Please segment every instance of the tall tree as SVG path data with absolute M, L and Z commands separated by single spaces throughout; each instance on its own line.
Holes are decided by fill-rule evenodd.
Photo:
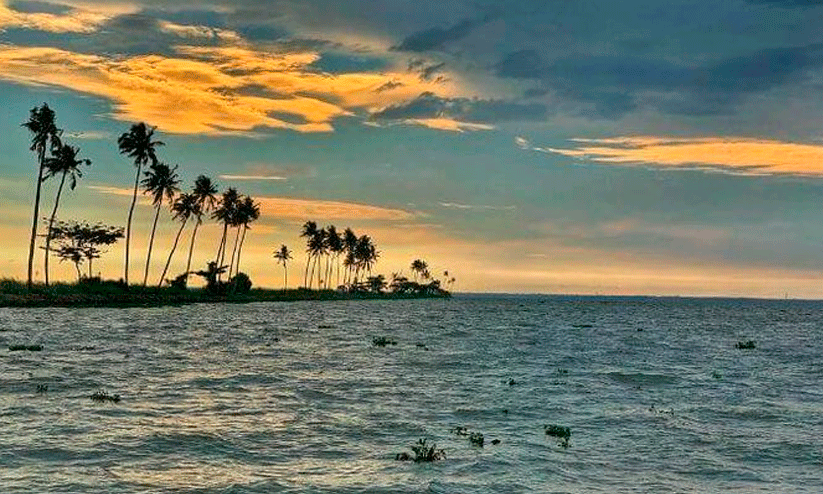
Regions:
M 415 280 L 416 282 L 418 275 L 422 275 L 422 274 L 427 271 L 428 267 L 427 263 L 424 261 L 419 259 L 415 259 L 411 264 L 411 269 L 414 274 Z
M 257 203 L 250 197 L 246 196 L 237 208 L 240 212 L 238 221 L 241 223 L 242 233 L 237 252 L 237 257 L 235 270 L 235 274 L 240 273 L 240 261 L 243 247 L 247 231 L 250 230 L 250 224 L 258 220 L 260 216 L 261 212 L 259 203 Z
M 196 178 L 192 194 L 196 197 L 198 207 L 196 213 L 197 219 L 192 234 L 186 268 L 186 280 L 188 280 L 188 274 L 191 270 L 191 263 L 197 232 L 202 223 L 202 218 L 205 213 L 213 210 L 217 201 L 216 196 L 218 190 L 216 186 L 208 176 L 201 175 Z
M 49 108 L 47 104 L 43 103 L 42 107 L 30 109 L 29 120 L 21 125 L 28 129 L 32 134 L 30 150 L 36 152 L 38 169 L 34 205 L 33 218 L 28 257 L 27 278 L 27 286 L 31 288 L 33 281 L 33 265 L 35 246 L 35 241 L 37 234 L 37 226 L 39 219 L 39 211 L 46 153 L 47 149 L 54 149 L 59 146 L 62 130 L 56 127 L 54 111 Z
M 192 193 L 184 193 L 177 197 L 171 208 L 173 215 L 173 219 L 181 221 L 181 225 L 177 232 L 175 239 L 159 281 L 158 288 L 161 287 L 167 273 L 175 251 L 177 247 L 180 237 L 188 221 L 193 215 L 199 218 L 202 214 L 200 210 L 200 204 L 197 197 Z
M 227 237 L 228 229 L 234 220 L 239 199 L 239 194 L 235 188 L 229 188 L 223 194 L 217 206 L 212 213 L 212 217 L 223 224 L 223 229 L 221 239 L 216 256 L 215 261 L 217 268 L 222 267 L 225 255 L 225 249 L 227 241 Z M 217 275 L 219 280 L 223 273 L 221 270 Z
M 135 177 L 133 196 L 129 210 L 126 228 L 124 280 L 127 287 L 129 284 L 129 261 L 132 218 L 137 199 L 138 187 L 143 166 L 148 164 L 157 165 L 156 148 L 164 144 L 160 141 L 153 140 L 155 128 L 142 123 L 132 125 L 129 131 L 121 135 L 118 139 L 119 152 L 132 158 L 137 169 Z
M 287 287 L 287 263 L 292 257 L 291 252 L 285 244 L 282 244 L 279 250 L 275 251 L 273 255 L 277 260 L 278 264 L 283 264 L 284 268 L 284 291 Z
M 333 269 L 335 264 L 337 264 L 337 280 L 339 285 L 339 263 L 337 262 L 340 255 L 344 249 L 343 239 L 334 225 L 330 225 L 326 229 L 325 245 L 328 253 L 326 276 L 327 283 L 326 286 L 329 287 Z
M 76 186 L 78 178 L 82 176 L 80 165 L 91 165 L 90 159 L 78 159 L 79 148 L 73 147 L 67 144 L 62 144 L 57 148 L 52 150 L 52 157 L 46 159 L 44 164 L 46 171 L 43 180 L 47 179 L 53 176 L 60 175 L 61 179 L 57 192 L 52 212 L 49 220 L 45 244 L 44 274 L 46 287 L 49 285 L 49 269 L 50 247 L 52 236 L 52 230 L 59 205 L 63 188 L 67 178 L 69 179 L 70 190 L 74 190 Z
M 313 281 L 315 269 L 317 267 L 318 289 L 322 289 L 321 285 L 322 281 L 321 277 L 320 262 L 321 257 L 326 253 L 326 231 L 324 227 L 320 229 L 316 230 L 314 236 L 309 241 L 308 249 L 310 249 L 314 262 L 312 266 L 310 278 L 310 288 Z
M 346 272 L 344 281 L 344 285 L 349 281 L 356 262 L 354 252 L 357 244 L 358 238 L 354 231 L 350 228 L 346 228 L 343 234 L 343 250 L 346 255 L 344 259 L 344 267 L 346 267 Z
M 163 163 L 157 163 L 151 165 L 145 173 L 145 176 L 141 184 L 145 190 L 144 193 L 152 195 L 152 203 L 155 207 L 156 211 L 150 236 L 143 282 L 143 286 L 147 285 L 148 274 L 150 266 L 153 243 L 160 211 L 164 198 L 172 202 L 179 189 L 180 180 L 176 172 L 178 166 L 170 167 Z
M 317 224 L 313 221 L 307 221 L 302 228 L 301 237 L 307 238 L 307 247 L 306 251 L 307 255 L 307 259 L 304 276 L 304 287 L 310 288 L 310 285 L 308 277 L 309 271 L 309 266 L 312 260 L 312 250 L 309 245 L 312 238 L 317 234 Z

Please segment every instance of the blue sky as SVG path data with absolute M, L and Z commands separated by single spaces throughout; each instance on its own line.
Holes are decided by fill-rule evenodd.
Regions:
M 202 172 L 261 201 L 263 216 L 251 233 L 244 267 L 261 286 L 277 286 L 281 279 L 270 253 L 283 242 L 298 252 L 292 270 L 302 271 L 303 243 L 297 236 L 301 222 L 310 219 L 371 234 L 383 253 L 376 270 L 387 274 L 403 270 L 418 256 L 458 277 L 457 290 L 518 292 L 782 296 L 823 297 L 823 218 L 820 205 L 823 157 L 823 1 L 724 0 L 525 2 L 275 1 L 191 2 L 151 1 L 0 2 L 0 85 L 4 112 L 0 124 L 0 189 L 7 214 L 0 222 L 3 275 L 23 277 L 35 168 L 23 123 L 32 107 L 48 101 L 69 141 L 93 161 L 78 188 L 66 197 L 59 216 L 124 224 L 133 165 L 117 153 L 116 137 L 137 121 L 154 125 L 165 144 L 160 158 L 178 165 L 187 184 Z M 137 211 L 136 269 L 140 271 L 152 210 L 144 203 Z M 195 261 L 203 263 L 217 250 L 218 227 L 207 226 Z M 103 276 L 120 276 L 123 246 L 117 246 L 98 264 Z M 167 251 L 176 227 L 164 213 L 157 248 Z M 44 208 L 51 207 L 56 183 L 45 184 Z M 70 280 L 73 270 L 63 264 L 57 275 Z

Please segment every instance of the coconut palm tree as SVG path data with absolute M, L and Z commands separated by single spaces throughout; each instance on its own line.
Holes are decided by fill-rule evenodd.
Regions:
M 237 258 L 235 270 L 235 274 L 240 273 L 240 261 L 247 230 L 250 230 L 250 224 L 259 219 L 261 211 L 259 203 L 256 203 L 251 197 L 246 196 L 238 207 L 240 219 L 239 218 L 242 228 L 242 233 L 237 251 Z
M 216 202 L 217 187 L 210 178 L 204 175 L 201 175 L 196 178 L 192 194 L 196 198 L 197 208 L 195 214 L 197 218 L 192 234 L 186 268 L 186 281 L 188 278 L 188 274 L 191 270 L 191 263 L 197 232 L 202 223 L 203 214 L 214 209 Z
M 282 244 L 279 250 L 275 251 L 273 255 L 277 260 L 278 264 L 283 264 L 284 268 L 284 291 L 287 287 L 287 262 L 292 259 L 291 252 L 285 244 Z
M 343 234 L 343 250 L 346 254 L 343 264 L 347 268 L 344 283 L 346 284 L 350 277 L 352 269 L 354 268 L 355 262 L 354 252 L 357 244 L 358 237 L 351 228 L 346 228 Z
M 368 235 L 359 236 L 355 251 L 356 266 L 355 283 L 356 283 L 361 270 L 370 273 L 374 264 L 377 260 L 380 254 L 376 249 L 371 239 Z
M 151 165 L 147 171 L 141 184 L 145 190 L 144 193 L 152 195 L 152 202 L 155 207 L 156 211 L 150 236 L 147 254 L 147 258 L 144 275 L 143 286 L 146 286 L 150 264 L 154 238 L 159 215 L 164 198 L 172 202 L 179 189 L 180 180 L 176 172 L 178 166 L 170 167 L 163 163 L 157 163 Z
M 129 283 L 129 262 L 131 227 L 134 209 L 136 204 L 138 187 L 140 179 L 142 166 L 149 164 L 157 164 L 156 148 L 163 145 L 163 142 L 153 140 L 154 127 L 148 127 L 145 123 L 133 124 L 128 132 L 122 134 L 118 139 L 119 152 L 132 158 L 137 169 L 134 186 L 132 201 L 129 210 L 126 228 L 125 257 L 124 280 L 127 287 Z
M 178 244 L 181 235 L 188 221 L 193 215 L 199 219 L 202 215 L 200 203 L 197 196 L 192 193 L 184 193 L 177 197 L 171 208 L 173 215 L 173 219 L 181 221 L 181 225 L 177 233 L 172 247 L 169 254 L 157 288 L 161 287 L 169 268 L 173 256 Z
M 344 249 L 343 239 L 336 229 L 335 225 L 331 225 L 326 228 L 326 234 L 325 241 L 326 247 L 329 257 L 327 261 L 327 268 L 326 279 L 331 281 L 332 275 L 332 270 L 334 266 L 331 261 L 334 260 L 334 264 L 337 264 L 337 280 L 339 285 L 339 262 L 337 262 Z M 327 288 L 330 284 L 327 281 Z
M 418 274 L 422 275 L 423 273 L 427 271 L 428 267 L 427 263 L 424 261 L 419 259 L 415 259 L 411 264 L 411 269 L 414 274 L 415 281 L 417 281 Z
M 229 188 L 223 194 L 217 206 L 212 213 L 212 217 L 223 224 L 223 230 L 220 242 L 216 256 L 215 262 L 218 267 L 222 267 L 225 255 L 226 239 L 229 227 L 232 223 L 236 214 L 237 205 L 239 200 L 239 194 L 235 188 Z M 218 274 L 218 280 L 222 276 L 222 272 Z
M 304 281 L 303 287 L 310 287 L 308 280 L 309 266 L 311 263 L 311 254 L 312 250 L 309 245 L 312 239 L 317 233 L 317 226 L 316 222 L 312 221 L 307 221 L 303 226 L 302 231 L 300 236 L 307 239 L 307 261 L 305 266 Z
M 34 205 L 33 218 L 28 257 L 27 278 L 27 286 L 31 288 L 33 281 L 33 265 L 35 246 L 35 240 L 37 236 L 37 226 L 39 219 L 39 211 L 41 195 L 41 188 L 44 177 L 44 169 L 47 149 L 54 149 L 59 147 L 62 130 L 57 128 L 55 122 L 55 112 L 44 102 L 41 107 L 30 109 L 29 120 L 21 125 L 28 129 L 32 134 L 30 150 L 36 152 L 38 169 Z
M 319 266 L 321 256 L 325 253 L 326 247 L 325 245 L 326 231 L 324 227 L 315 231 L 315 234 L 308 240 L 308 249 L 314 259 L 309 280 L 309 288 L 311 288 L 314 276 L 315 268 L 317 268 L 318 290 L 322 281 Z
M 59 205 L 63 188 L 67 178 L 69 179 L 69 185 L 71 190 L 75 189 L 78 180 L 82 175 L 80 168 L 81 165 L 91 165 L 90 159 L 78 159 L 79 148 L 71 146 L 67 144 L 62 144 L 56 149 L 52 149 L 52 157 L 46 159 L 44 165 L 46 172 L 43 178 L 45 180 L 53 176 L 60 175 L 61 179 L 57 192 L 52 213 L 49 220 L 45 244 L 45 249 L 44 272 L 46 286 L 49 286 L 49 268 L 50 246 L 52 238 L 52 230 Z

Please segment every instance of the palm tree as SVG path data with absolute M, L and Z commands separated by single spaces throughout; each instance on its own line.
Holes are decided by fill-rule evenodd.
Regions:
M 427 271 L 428 267 L 427 263 L 424 261 L 419 259 L 415 259 L 411 264 L 411 269 L 414 274 L 415 280 L 416 282 L 418 274 L 422 275 L 423 273 Z
M 314 235 L 308 240 L 308 249 L 311 255 L 314 259 L 309 280 L 309 287 L 310 289 L 313 282 L 315 267 L 317 267 L 318 281 L 318 289 L 320 289 L 321 277 L 319 266 L 320 257 L 325 253 L 325 245 L 326 231 L 324 227 L 315 231 Z
M 355 283 L 357 283 L 357 279 L 360 271 L 363 270 L 370 273 L 374 264 L 378 258 L 380 254 L 376 249 L 371 239 L 368 235 L 364 235 L 358 238 L 354 253 L 356 261 L 356 266 Z
M 279 264 L 282 263 L 284 267 L 284 291 L 287 287 L 287 264 L 288 260 L 292 259 L 291 252 L 284 243 L 280 248 L 280 249 L 274 252 L 273 256 L 277 259 Z
M 33 281 L 33 263 L 41 194 L 46 154 L 46 149 L 54 149 L 59 146 L 62 130 L 57 128 L 55 122 L 55 112 L 44 102 L 41 107 L 31 109 L 29 120 L 21 125 L 33 133 L 30 150 L 35 152 L 37 156 L 38 171 L 35 196 L 32 227 L 30 239 L 27 274 L 27 287 L 31 288 Z
M 188 274 L 191 270 L 191 263 L 195 241 L 198 229 L 202 222 L 202 218 L 203 214 L 214 209 L 218 190 L 209 177 L 201 175 L 196 178 L 192 193 L 195 197 L 197 202 L 197 209 L 195 213 L 197 220 L 192 234 L 186 269 L 186 281 L 188 278 Z
M 152 194 L 152 202 L 155 207 L 156 211 L 149 241 L 143 284 L 146 287 L 150 264 L 154 238 L 157 224 L 162 203 L 164 198 L 171 202 L 178 191 L 180 181 L 176 171 L 178 166 L 170 167 L 163 163 L 157 163 L 151 165 L 148 171 L 145 172 L 145 176 L 141 184 L 146 191 L 143 193 Z
M 355 263 L 354 253 L 357 243 L 358 237 L 351 228 L 346 228 L 343 235 L 343 250 L 346 254 L 343 265 L 347 268 L 344 283 L 345 285 L 350 276 L 350 275 Z
M 221 267 L 225 256 L 226 239 L 229 225 L 233 222 L 236 212 L 237 204 L 239 200 L 239 194 L 235 188 L 229 188 L 223 193 L 219 203 L 212 213 L 213 218 L 223 223 L 223 230 L 220 243 L 218 249 L 215 260 L 216 266 Z M 222 276 L 222 272 L 218 274 L 218 280 Z
M 158 288 L 161 287 L 169 268 L 174 253 L 176 249 L 181 235 L 188 221 L 193 215 L 199 219 L 202 215 L 201 207 L 197 196 L 192 193 L 184 193 L 177 197 L 172 205 L 171 209 L 173 213 L 173 219 L 181 221 L 181 225 L 176 235 L 166 263 L 158 284 Z
M 57 192 L 52 213 L 50 217 L 46 236 L 45 249 L 44 273 L 46 286 L 49 286 L 49 268 L 50 246 L 52 238 L 52 230 L 59 205 L 62 191 L 67 177 L 69 178 L 70 189 L 74 190 L 77 183 L 77 179 L 83 175 L 79 168 L 82 165 L 91 165 L 90 159 L 78 159 L 79 148 L 73 147 L 67 144 L 63 144 L 56 149 L 52 149 L 52 157 L 46 159 L 44 163 L 46 171 L 43 180 L 59 174 L 61 179 Z
M 304 225 L 300 236 L 307 238 L 307 260 L 305 268 L 304 279 L 304 287 L 310 287 L 308 280 L 309 266 L 311 263 L 311 250 L 308 244 L 310 243 L 312 238 L 316 235 L 317 231 L 317 226 L 316 222 L 312 221 L 307 221 Z
M 261 211 L 259 203 L 257 203 L 250 197 L 247 195 L 239 205 L 238 208 L 240 219 L 237 221 L 240 221 L 242 228 L 242 234 L 237 251 L 237 259 L 236 263 L 235 274 L 240 273 L 240 261 L 242 250 L 244 244 L 246 233 L 250 228 L 250 224 L 259 219 Z
M 325 242 L 329 257 L 327 263 L 327 268 L 326 279 L 331 281 L 333 264 L 331 263 L 332 257 L 335 261 L 337 265 L 337 279 L 339 285 L 339 263 L 336 262 L 344 249 L 343 239 L 336 229 L 335 225 L 331 225 L 326 228 L 326 235 Z M 327 281 L 327 287 L 330 285 Z
M 132 125 L 128 132 L 122 134 L 118 139 L 119 153 L 127 155 L 134 160 L 134 164 L 137 168 L 132 201 L 129 211 L 126 228 L 125 257 L 124 280 L 127 287 L 129 284 L 129 256 L 130 248 L 131 226 L 137 195 L 142 166 L 150 163 L 154 165 L 158 163 L 155 147 L 163 146 L 162 142 L 153 140 L 154 127 L 149 127 L 144 123 Z

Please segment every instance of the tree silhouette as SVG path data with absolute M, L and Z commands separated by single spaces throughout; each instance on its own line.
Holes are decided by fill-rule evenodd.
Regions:
M 175 239 L 159 281 L 158 288 L 161 287 L 169 268 L 173 256 L 178 244 L 181 235 L 189 219 L 193 216 L 200 217 L 202 214 L 197 196 L 192 193 L 184 193 L 177 197 L 171 208 L 173 215 L 173 219 L 181 221 L 181 225 L 177 232 Z
M 250 224 L 259 219 L 261 211 L 259 203 L 256 203 L 251 197 L 247 196 L 238 204 L 238 216 L 237 221 L 239 224 L 238 228 L 242 229 L 242 233 L 238 248 L 237 249 L 237 257 L 235 269 L 235 274 L 240 273 L 240 261 L 243 247 L 247 231 L 250 230 Z
M 124 280 L 127 287 L 129 283 L 129 261 L 132 218 L 137 199 L 137 194 L 141 173 L 142 166 L 151 163 L 152 165 L 157 164 L 156 147 L 163 146 L 162 142 L 153 140 L 154 127 L 149 128 L 145 123 L 133 124 L 128 132 L 122 134 L 118 139 L 119 152 L 128 156 L 134 160 L 134 164 L 137 168 L 135 179 L 132 201 L 129 210 L 126 229 Z
M 318 289 L 320 289 L 321 277 L 319 266 L 321 257 L 325 252 L 326 246 L 325 242 L 326 234 L 325 228 L 315 230 L 314 234 L 308 241 L 307 248 L 314 260 L 309 279 L 309 288 L 311 288 L 313 281 L 315 270 L 317 267 Z
M 197 232 L 202 223 L 203 214 L 214 209 L 217 200 L 216 195 L 218 191 L 216 186 L 208 176 L 201 175 L 196 178 L 192 194 L 197 198 L 197 209 L 195 213 L 197 219 L 192 234 L 186 269 L 186 282 L 191 269 L 191 263 Z
M 104 225 L 99 223 L 93 225 L 86 222 L 66 221 L 59 221 L 53 226 L 52 233 L 53 239 L 57 241 L 59 247 L 51 252 L 62 260 L 74 262 L 79 282 L 82 277 L 80 266 L 84 260 L 88 262 L 88 277 L 92 278 L 93 260 L 99 258 L 104 251 L 100 247 L 111 245 L 123 237 L 123 228 Z
M 235 188 L 229 188 L 223 194 L 217 206 L 212 213 L 212 217 L 223 224 L 223 229 L 221 239 L 215 259 L 215 265 L 222 266 L 225 255 L 225 250 L 227 239 L 228 228 L 234 220 L 239 200 L 239 194 Z M 221 271 L 217 274 L 218 282 L 222 275 L 223 271 Z
M 45 102 L 41 107 L 30 109 L 29 120 L 21 125 L 28 129 L 32 134 L 30 150 L 36 152 L 38 169 L 34 205 L 32 228 L 30 238 L 27 273 L 27 287 L 31 288 L 33 281 L 33 265 L 35 246 L 35 240 L 37 236 L 37 226 L 39 219 L 39 211 L 44 170 L 47 149 L 54 149 L 59 146 L 62 130 L 57 128 L 55 122 L 55 114 Z
M 354 231 L 350 228 L 346 228 L 343 235 L 343 250 L 346 255 L 343 263 L 346 268 L 346 275 L 344 280 L 344 284 L 347 284 L 350 280 L 356 261 L 354 252 L 357 245 L 358 238 Z
M 326 229 L 325 245 L 328 254 L 326 279 L 331 281 L 332 275 L 332 269 L 336 263 L 337 266 L 337 283 L 339 286 L 339 256 L 343 253 L 344 249 L 343 239 L 334 225 L 329 225 Z M 327 282 L 327 288 L 330 283 Z
M 282 244 L 279 250 L 275 251 L 273 255 L 277 260 L 278 264 L 283 264 L 284 268 L 284 289 L 288 288 L 287 287 L 287 262 L 292 259 L 291 252 L 285 244 Z
M 312 238 L 316 235 L 318 230 L 316 222 L 312 221 L 307 221 L 303 226 L 300 236 L 307 239 L 307 259 L 304 276 L 304 287 L 310 288 L 310 284 L 308 279 L 309 269 L 312 259 L 312 250 L 309 245 Z
M 419 259 L 415 259 L 411 264 L 411 269 L 414 274 L 415 280 L 416 282 L 418 275 L 423 275 L 426 271 L 427 273 L 428 265 L 425 261 Z
M 155 207 L 156 211 L 150 236 L 147 254 L 147 258 L 144 275 L 143 285 L 146 287 L 157 223 L 164 197 L 171 203 L 179 189 L 180 180 L 176 172 L 177 166 L 171 167 L 163 163 L 151 164 L 150 169 L 145 172 L 145 176 L 141 184 L 145 190 L 144 193 L 152 195 L 152 203 Z
M 91 165 L 91 161 L 87 159 L 78 159 L 79 148 L 73 147 L 67 144 L 62 144 L 57 148 L 52 150 L 52 157 L 46 159 L 44 163 L 46 171 L 43 181 L 55 175 L 61 175 L 61 180 L 57 192 L 52 212 L 49 221 L 46 235 L 45 248 L 44 270 L 45 284 L 49 286 L 49 267 L 50 247 L 52 236 L 52 230 L 58 209 L 63 188 L 68 176 L 70 189 L 74 191 L 78 179 L 82 174 L 79 167 L 82 165 Z

